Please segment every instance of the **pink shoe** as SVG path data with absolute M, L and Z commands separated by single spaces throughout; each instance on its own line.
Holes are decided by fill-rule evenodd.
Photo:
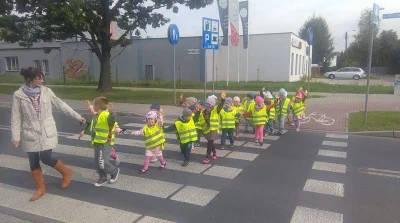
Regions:
M 115 160 L 117 159 L 117 154 L 116 156 L 115 150 L 113 147 L 111 150 L 110 157 Z
M 210 160 L 206 157 L 203 161 L 204 164 L 209 164 L 210 162 Z
M 217 154 L 215 153 L 213 153 L 212 158 L 214 160 L 218 159 L 217 158 Z

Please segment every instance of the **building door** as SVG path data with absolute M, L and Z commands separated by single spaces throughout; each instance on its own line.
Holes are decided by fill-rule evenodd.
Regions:
M 154 66 L 152 65 L 145 65 L 145 80 L 154 80 Z

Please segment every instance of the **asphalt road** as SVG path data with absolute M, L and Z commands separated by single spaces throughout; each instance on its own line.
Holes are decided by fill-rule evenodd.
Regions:
M 400 156 L 399 141 L 391 139 L 290 131 L 279 137 L 269 137 L 262 148 L 254 144 L 250 136 L 238 139 L 237 146 L 231 150 L 217 150 L 219 157 L 209 165 L 201 164 L 205 145 L 195 149 L 191 162 L 187 168 L 180 167 L 182 158 L 173 135 L 167 135 L 167 146 L 163 153 L 167 161 L 167 168 L 161 171 L 157 169 L 159 163 L 152 164 L 152 168 L 144 175 L 138 173 L 142 166 L 144 153 L 143 140 L 139 137 L 122 136 L 117 139 L 116 149 L 121 158 L 121 175 L 115 184 L 97 188 L 92 185 L 97 179 L 93 166 L 93 158 L 89 140 L 77 140 L 75 134 L 79 132 L 79 123 L 58 112 L 54 112 L 59 134 L 59 146 L 54 151 L 54 155 L 72 168 L 74 172 L 73 182 L 67 190 L 60 189 L 60 176 L 50 168 L 42 166 L 44 170 L 47 194 L 36 202 L 28 202 L 34 187 L 25 153 L 19 148 L 12 148 L 10 141 L 10 108 L 0 108 L 0 141 L 4 144 L 0 149 L 0 213 L 33 222 L 216 222 L 322 222 L 326 223 L 337 222 L 400 222 Z M 138 129 L 143 122 L 143 117 L 121 117 L 119 123 L 133 129 Z

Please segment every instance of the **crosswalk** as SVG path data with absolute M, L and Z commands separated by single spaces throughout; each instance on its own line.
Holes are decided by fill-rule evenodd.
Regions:
M 301 203 L 297 206 L 291 219 L 291 223 L 318 223 L 322 222 L 327 223 L 343 223 L 343 213 L 326 210 L 322 210 L 319 205 L 321 199 L 342 200 L 345 196 L 345 190 L 343 182 L 346 171 L 346 165 L 339 163 L 315 161 L 312 166 L 312 171 L 316 171 L 324 173 L 325 175 L 330 174 L 335 175 L 338 182 L 325 181 L 313 179 L 312 177 L 306 180 L 301 196 L 306 196 L 310 197 L 307 204 L 319 208 L 312 208 L 304 206 Z M 348 135 L 328 133 L 325 140 L 322 143 L 322 147 L 318 152 L 318 156 L 323 157 L 327 157 L 332 159 L 336 159 L 342 162 L 347 158 L 347 143 Z
M 183 160 L 175 134 L 165 134 L 166 140 L 164 155 L 167 165 L 165 170 L 158 170 L 159 163 L 151 163 L 149 172 L 145 174 L 138 174 L 144 162 L 145 143 L 142 137 L 125 135 L 117 136 L 115 148 L 121 162 L 119 166 L 121 171 L 118 181 L 114 184 L 106 184 L 100 188 L 94 188 L 93 183 L 97 181 L 98 176 L 93 167 L 93 150 L 91 146 L 89 137 L 85 136 L 79 140 L 77 134 L 64 132 L 59 135 L 59 146 L 53 150 L 54 155 L 68 165 L 73 171 L 71 187 L 64 191 L 55 188 L 56 183 L 61 179 L 61 175 L 52 168 L 42 165 L 46 183 L 48 178 L 51 183 L 47 187 L 47 194 L 36 202 L 27 202 L 34 191 L 33 181 L 29 177 L 30 173 L 27 155 L 19 150 L 9 149 L 0 155 L 0 173 L 6 177 L 0 180 L 0 208 L 6 208 L 30 214 L 50 222 L 149 222 L 180 222 L 182 213 L 170 211 L 180 209 L 194 212 L 205 207 L 225 188 L 231 184 L 234 179 L 264 151 L 280 137 L 278 136 L 266 136 L 263 147 L 253 142 L 253 134 L 244 134 L 235 143 L 235 147 L 222 150 L 218 150 L 220 145 L 216 144 L 218 159 L 206 165 L 201 162 L 206 153 L 205 140 L 201 138 L 201 146 L 195 148 L 192 153 L 191 162 L 186 168 L 181 166 Z M 123 208 L 118 206 L 118 200 L 130 199 L 138 204 Z M 144 123 L 129 123 L 121 127 L 138 130 Z M 15 173 L 21 177 L 22 184 L 15 183 L 16 179 L 8 181 L 7 174 L 11 175 Z M 104 200 L 110 199 L 112 206 L 97 197 L 98 191 L 104 191 Z M 7 131 L 8 126 L 1 126 L 0 131 Z M 119 194 L 118 198 L 109 195 L 108 191 L 113 194 Z M 152 207 L 156 211 L 148 211 Z M 158 204 L 163 204 L 163 209 Z

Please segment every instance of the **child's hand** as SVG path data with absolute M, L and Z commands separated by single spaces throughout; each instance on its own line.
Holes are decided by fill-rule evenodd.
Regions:
M 265 90 L 265 88 L 262 88 L 263 93 Z
M 78 139 L 80 140 L 83 136 L 85 132 L 84 130 L 80 132 Z
M 161 115 L 163 111 L 162 108 L 160 108 L 159 112 Z
M 183 100 L 183 96 L 184 96 L 182 92 L 180 95 L 180 100 Z
M 84 101 L 85 104 L 88 108 L 91 104 L 89 100 L 84 100 Z
M 221 94 L 221 99 L 225 99 L 226 97 L 226 92 L 224 90 Z
M 110 103 L 108 105 L 108 110 L 109 112 L 113 112 L 113 105 L 114 104 Z

